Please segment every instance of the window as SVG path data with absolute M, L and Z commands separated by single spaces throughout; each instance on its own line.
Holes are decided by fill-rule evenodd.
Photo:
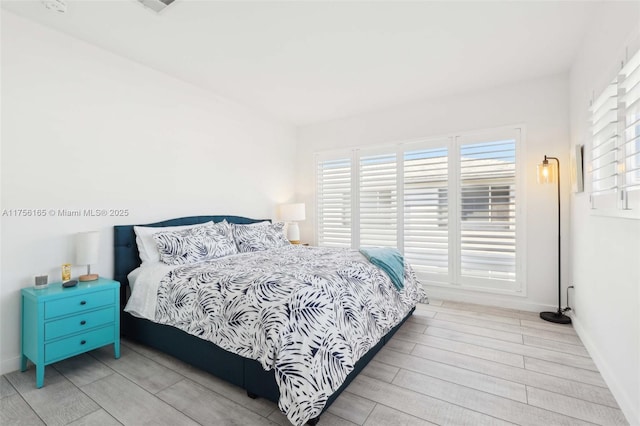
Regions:
M 429 149 L 410 150 L 403 152 L 403 189 L 404 211 L 403 242 L 404 256 L 418 274 L 430 274 L 432 279 L 438 281 L 447 280 L 449 272 L 449 244 L 448 149 L 444 140 L 443 146 Z
M 640 82 L 640 52 L 637 52 L 621 71 L 620 76 L 620 85 L 621 131 L 621 163 L 620 167 L 621 175 L 621 187 L 623 192 L 623 209 L 640 209 Z
M 476 142 L 467 142 L 464 138 L 460 145 L 460 229 L 459 234 L 461 275 L 478 278 L 500 279 L 515 281 L 516 271 L 516 190 L 516 139 Z
M 615 79 L 593 103 L 591 108 L 592 116 L 591 181 L 591 194 L 593 207 L 605 206 L 615 202 L 618 185 L 617 165 L 618 143 L 618 83 Z
M 351 247 L 351 223 L 351 161 L 350 156 L 330 160 L 317 162 L 317 212 L 318 244 L 322 246 L 339 247 Z
M 366 151 L 359 154 L 359 222 L 360 228 L 359 233 L 361 246 L 382 246 L 397 247 L 397 178 L 397 164 L 396 153 L 366 155 Z
M 383 246 L 398 247 L 421 279 L 433 283 L 502 291 L 521 291 L 522 275 L 518 273 L 521 255 L 517 242 L 518 206 L 521 202 L 518 183 L 517 160 L 520 129 L 508 129 L 480 134 L 448 137 L 370 149 L 355 149 L 347 153 L 325 153 L 317 158 L 318 172 L 317 176 L 318 244 L 322 246 Z
M 625 65 L 615 78 L 591 105 L 591 173 L 591 203 L 594 213 L 640 218 L 640 52 L 637 52 Z

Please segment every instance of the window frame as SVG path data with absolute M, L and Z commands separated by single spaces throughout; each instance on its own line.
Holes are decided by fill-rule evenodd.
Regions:
M 320 205 L 319 196 L 319 162 L 329 162 L 342 160 L 348 158 L 350 162 L 350 184 L 349 195 L 351 203 L 350 218 L 350 247 L 353 247 L 355 242 L 357 240 L 354 234 L 354 226 L 353 222 L 354 212 L 357 207 L 357 203 L 354 203 L 354 197 L 353 193 L 354 183 L 354 167 L 352 150 L 339 150 L 335 151 L 314 154 L 314 193 L 315 223 L 314 230 L 316 243 L 319 243 L 320 229 L 320 217 L 318 213 Z M 331 245 L 328 247 L 340 247 L 340 245 Z
M 359 162 L 362 155 L 389 154 L 396 153 L 396 181 L 397 185 L 396 200 L 396 228 L 398 248 L 404 253 L 404 207 L 405 203 L 404 182 L 404 153 L 413 151 L 446 148 L 448 159 L 448 262 L 449 266 L 447 274 L 436 274 L 421 272 L 416 272 L 420 280 L 426 284 L 454 289 L 469 290 L 526 297 L 526 271 L 524 259 L 526 258 L 526 163 L 524 145 L 526 138 L 526 125 L 521 124 L 484 130 L 453 133 L 440 136 L 387 144 L 358 146 L 347 149 L 315 152 L 314 156 L 315 188 L 319 186 L 317 173 L 319 161 L 328 161 L 350 155 L 351 165 L 351 248 L 358 248 L 360 243 L 360 210 L 359 199 L 360 177 Z M 515 139 L 515 179 L 516 207 L 515 280 L 502 280 L 494 278 L 462 277 L 460 253 L 460 211 L 461 207 L 460 192 L 460 148 L 462 141 L 487 142 L 504 139 Z M 319 224 L 317 219 L 314 227 L 316 242 L 320 237 Z M 315 191 L 315 209 L 318 213 L 319 193 Z
M 514 190 L 516 194 L 515 213 L 515 277 L 514 281 L 494 278 L 484 278 L 473 276 L 466 276 L 462 275 L 461 242 L 462 233 L 459 227 L 462 221 L 462 216 L 459 210 L 456 216 L 456 254 L 455 277 L 461 288 L 476 290 L 481 290 L 487 288 L 489 284 L 493 285 L 490 292 L 516 294 L 526 296 L 525 275 L 525 256 L 526 206 L 526 192 L 525 177 L 527 173 L 525 169 L 526 165 L 523 146 L 525 127 L 517 126 L 458 134 L 455 138 L 455 144 L 456 154 L 461 157 L 460 150 L 463 144 L 490 142 L 513 139 L 515 143 L 515 177 Z M 460 198 L 461 192 L 460 173 L 458 169 L 455 177 L 457 188 L 456 196 Z M 461 200 L 457 205 L 457 209 L 461 209 L 462 205 Z M 455 162 L 459 168 L 461 161 Z M 494 286 L 500 284 L 499 288 Z
M 589 106 L 589 124 L 588 157 L 586 179 L 589 189 L 589 201 L 592 215 L 624 218 L 629 219 L 640 219 L 640 190 L 636 188 L 631 190 L 627 189 L 627 178 L 624 167 L 626 151 L 627 137 L 625 130 L 628 126 L 627 119 L 627 106 L 625 102 L 626 97 L 625 89 L 628 89 L 625 79 L 630 75 L 629 63 L 633 61 L 637 63 L 640 57 L 640 48 L 635 53 L 629 56 L 627 50 L 625 59 L 621 62 L 623 67 L 613 74 L 614 76 L 600 91 L 595 92 Z M 594 152 L 594 117 L 601 99 L 615 83 L 616 89 L 614 96 L 616 109 L 616 138 L 613 150 L 615 154 L 615 187 L 607 193 L 599 193 L 594 190 L 594 160 L 597 156 Z

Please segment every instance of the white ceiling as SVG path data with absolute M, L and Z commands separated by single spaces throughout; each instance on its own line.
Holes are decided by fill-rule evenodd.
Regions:
M 301 125 L 324 121 L 422 99 L 461 93 L 568 71 L 592 16 L 603 4 L 594 2 L 456 2 L 342 1 L 322 2 L 300 1 L 270 2 L 179 0 L 157 15 L 134 0 L 84 1 L 67 0 L 67 12 L 63 14 L 46 9 L 41 1 L 2 1 L 4 8 L 31 19 L 246 105 L 285 122 Z

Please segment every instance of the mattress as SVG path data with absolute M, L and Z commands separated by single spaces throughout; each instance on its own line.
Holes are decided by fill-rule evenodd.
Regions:
M 266 371 L 273 369 L 280 394 L 279 407 L 293 424 L 302 424 L 320 414 L 330 395 L 339 388 L 356 363 L 425 296 L 409 265 L 405 265 L 405 287 L 399 292 L 384 272 L 370 263 L 357 250 L 297 246 L 293 245 L 260 252 L 239 254 L 187 266 L 170 266 L 159 264 L 138 268 L 129 275 L 132 291 L 125 311 L 161 324 L 169 325 L 211 342 L 232 353 L 258 361 Z

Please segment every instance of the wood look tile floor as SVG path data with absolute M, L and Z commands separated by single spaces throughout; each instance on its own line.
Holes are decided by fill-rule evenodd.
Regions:
M 432 301 L 430 305 L 419 305 L 415 313 L 321 418 L 319 425 L 592 425 L 624 425 L 628 424 L 593 362 L 572 327 L 544 322 L 535 313 L 448 301 Z M 274 403 L 262 399 L 252 400 L 240 389 L 155 350 L 124 339 L 121 359 L 114 360 L 110 346 L 46 367 L 45 387 L 36 390 L 34 366 L 24 373 L 18 371 L 0 377 L 0 425 L 267 425 L 290 424 Z

